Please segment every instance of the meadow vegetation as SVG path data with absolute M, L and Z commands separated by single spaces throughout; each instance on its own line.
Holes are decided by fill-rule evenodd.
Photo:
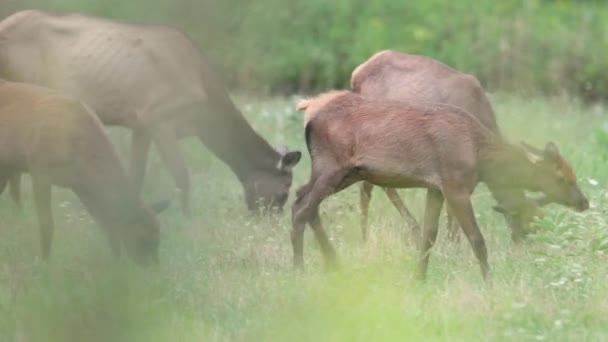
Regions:
M 474 194 L 474 205 L 488 246 L 494 282 L 486 286 L 480 277 L 477 263 L 468 244 L 449 245 L 442 222 L 439 241 L 432 255 L 428 281 L 422 285 L 413 278 L 417 252 L 407 241 L 405 225 L 379 190 L 370 210 L 370 240 L 363 246 L 359 229 L 358 190 L 353 186 L 325 202 L 321 212 L 341 259 L 341 271 L 325 273 L 321 257 L 311 232 L 306 233 L 307 270 L 301 275 L 292 270 L 289 236 L 290 216 L 256 219 L 247 214 L 240 187 L 227 168 L 193 141 L 182 144 L 194 171 L 193 219 L 185 219 L 176 204 L 162 215 L 161 263 L 159 268 L 140 269 L 127 260 L 115 261 L 101 232 L 83 211 L 74 195 L 66 191 L 54 191 L 57 228 L 53 258 L 48 265 L 40 261 L 37 226 L 27 183 L 23 213 L 18 211 L 5 195 L 0 206 L 0 336 L 9 341 L 152 341 L 237 340 L 358 341 L 369 340 L 602 340 L 608 338 L 608 303 L 605 299 L 608 276 L 608 190 L 607 150 L 608 121 L 604 107 L 585 108 L 576 103 L 555 99 L 528 100 L 506 95 L 492 96 L 502 129 L 514 142 L 523 139 L 537 145 L 553 139 L 576 169 L 582 189 L 588 194 L 592 207 L 582 214 L 554 205 L 547 207 L 545 217 L 534 224 L 538 231 L 521 246 L 512 245 L 504 220 L 490 209 L 494 202 L 483 185 Z M 257 99 L 240 96 L 237 101 L 254 126 L 272 141 L 303 149 L 301 114 L 293 109 L 296 98 Z M 145 196 L 149 201 L 172 195 L 173 184 L 154 154 Z M 400 191 L 417 216 L 421 220 L 424 191 Z M 306 157 L 296 172 L 295 185 L 302 185 L 309 175 L 309 161 Z M 121 129 L 112 136 L 126 154 L 128 138 Z
M 525 93 L 574 95 L 590 100 L 604 99 L 608 93 L 608 36 L 608 3 L 597 0 L 574 1 L 570 0 L 470 0 L 450 1 L 436 0 L 414 1 L 382 0 L 315 0 L 301 1 L 265 0 L 248 1 L 236 0 L 162 0 L 134 1 L 112 0 L 97 1 L 69 0 L 3 0 L 0 15 L 7 14 L 18 8 L 39 8 L 62 12 L 82 12 L 138 22 L 164 23 L 183 29 L 225 69 L 227 79 L 235 86 L 257 92 L 291 93 L 347 86 L 352 69 L 378 50 L 389 48 L 434 57 L 462 71 L 474 73 L 490 91 L 496 89 Z

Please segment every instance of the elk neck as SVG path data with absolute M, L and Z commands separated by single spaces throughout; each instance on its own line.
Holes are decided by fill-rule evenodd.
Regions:
M 239 179 L 243 183 L 253 175 L 257 173 L 274 170 L 280 159 L 280 154 L 263 138 L 251 127 L 242 114 L 235 106 L 226 94 L 215 100 L 211 110 L 203 114 L 199 123 L 199 138 L 217 157 L 227 164 Z
M 491 189 L 518 188 L 531 188 L 535 174 L 535 169 L 529 161 L 524 151 L 519 147 L 508 143 L 501 138 L 491 140 L 480 149 L 480 180 L 488 185 Z

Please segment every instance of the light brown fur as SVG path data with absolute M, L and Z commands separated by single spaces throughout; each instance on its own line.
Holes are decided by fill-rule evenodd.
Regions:
M 231 100 L 223 81 L 206 58 L 183 32 L 167 26 L 130 24 L 102 18 L 75 14 L 59 16 L 50 15 L 40 11 L 22 11 L 0 21 L 0 77 L 15 81 L 37 84 L 57 90 L 90 105 L 104 124 L 125 126 L 133 131 L 131 168 L 138 192 L 143 184 L 150 144 L 155 144 L 163 161 L 181 192 L 182 207 L 185 214 L 190 215 L 190 179 L 188 169 L 178 146 L 178 139 L 192 136 L 196 137 L 213 153 L 230 167 L 244 187 L 247 206 L 254 211 L 259 205 L 282 207 L 289 192 L 292 177 L 291 169 L 299 159 L 300 151 L 279 153 L 251 127 Z
M 305 127 L 314 117 L 318 112 L 320 108 L 335 98 L 345 94 L 348 91 L 340 90 L 332 90 L 321 94 L 316 97 L 301 100 L 297 103 L 296 108 L 299 111 L 304 111 L 304 125 Z
M 34 197 L 40 225 L 42 254 L 45 259 L 50 256 L 54 226 L 51 208 L 51 186 L 55 185 L 72 189 L 93 217 L 104 229 L 117 255 L 123 246 L 136 261 L 144 263 L 157 259 L 159 236 L 159 224 L 148 209 L 143 206 L 117 153 L 107 136 L 101 123 L 92 111 L 81 103 L 51 90 L 32 85 L 0 81 L 0 193 L 10 178 L 21 173 L 29 173 L 32 178 Z
M 390 50 L 384 50 L 373 55 L 352 72 L 351 85 L 353 91 L 367 97 L 408 102 L 448 104 L 460 108 L 473 115 L 492 131 L 500 135 L 492 107 L 480 83 L 474 76 L 460 72 L 440 62 L 425 56 L 408 54 Z M 529 229 L 529 224 L 539 210 L 535 202 L 526 198 L 523 192 L 515 190 L 508 196 L 501 196 L 499 205 L 512 230 L 512 237 L 515 242 L 521 240 Z M 385 192 L 402 216 L 412 228 L 412 232 L 416 235 L 419 227 L 413 216 L 401 200 L 394 189 L 384 188 Z M 367 236 L 368 209 L 372 191 L 372 185 L 363 183 L 361 188 L 360 203 L 362 213 L 361 228 L 365 240 Z M 451 240 L 458 237 L 458 228 L 448 211 L 448 230 Z
M 428 105 L 374 100 L 346 91 L 320 106 L 309 103 L 309 108 L 316 108 L 306 127 L 307 142 L 312 161 L 312 169 L 310 181 L 300 189 L 292 210 L 293 219 L 292 242 L 296 267 L 303 265 L 303 231 L 308 222 L 315 233 L 327 262 L 331 264 L 335 261 L 335 252 L 322 226 L 318 210 L 321 202 L 330 195 L 358 181 L 366 181 L 378 186 L 403 188 L 422 187 L 428 190 L 419 271 L 420 278 L 425 276 L 428 263 L 429 251 L 436 238 L 439 213 L 445 198 L 470 242 L 479 261 L 484 278 L 489 270 L 485 243 L 476 221 L 470 199 L 471 194 L 479 182 L 485 182 L 496 197 L 513 188 L 544 192 L 551 200 L 582 210 L 588 208 L 588 202 L 575 183 L 564 183 L 556 170 L 558 158 L 562 158 L 554 144 L 549 144 L 540 156 L 529 150 L 509 144 L 499 135 L 486 127 L 475 117 L 453 106 L 438 104 Z
M 351 75 L 351 87 L 354 92 L 367 96 L 399 101 L 440 103 L 453 105 L 474 115 L 487 127 L 498 132 L 495 115 L 491 106 L 479 81 L 472 75 L 463 73 L 429 57 L 398 52 L 390 50 L 385 50 L 375 54 L 355 69 Z

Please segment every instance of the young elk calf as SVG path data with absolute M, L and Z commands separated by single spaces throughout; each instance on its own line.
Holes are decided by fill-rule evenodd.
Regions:
M 364 180 L 378 186 L 400 188 L 422 187 L 427 189 L 427 195 L 421 254 L 418 269 L 420 278 L 425 278 L 429 257 L 429 250 L 436 240 L 439 215 L 445 197 L 469 241 L 481 266 L 482 276 L 486 277 L 489 270 L 485 242 L 476 222 L 470 197 L 478 182 L 485 182 L 496 197 L 515 188 L 544 192 L 549 199 L 579 210 L 588 209 L 588 202 L 577 186 L 575 175 L 554 144 L 549 142 L 543 152 L 509 144 L 471 115 L 449 105 L 417 105 L 389 101 L 383 102 L 370 100 L 348 91 L 333 91 L 299 103 L 298 110 L 305 110 L 306 140 L 312 161 L 311 179 L 299 190 L 292 210 L 293 228 L 291 234 L 295 266 L 303 266 L 303 234 L 306 222 L 311 225 L 328 265 L 335 263 L 335 252 L 322 226 L 318 211 L 320 203 L 330 195 L 356 182 Z
M 485 126 L 496 134 L 500 134 L 493 109 L 480 83 L 474 76 L 460 72 L 440 62 L 428 57 L 386 50 L 375 54 L 359 66 L 352 72 L 351 85 L 353 91 L 367 97 L 398 101 L 439 103 L 453 105 L 475 116 Z M 514 189 L 513 191 L 498 198 L 500 210 L 504 215 L 512 231 L 512 239 L 519 242 L 524 236 L 530 222 L 538 212 L 538 203 L 526 198 L 522 190 Z M 395 189 L 385 188 L 386 195 L 412 229 L 414 236 L 418 235 L 418 225 L 413 216 L 401 200 Z M 364 241 L 367 237 L 368 225 L 368 211 L 373 185 L 367 182 L 362 182 L 360 198 L 361 212 L 361 226 Z M 458 237 L 458 227 L 453 222 L 452 215 L 448 215 L 448 229 L 451 240 Z
M 133 259 L 142 264 L 156 261 L 159 241 L 159 224 L 149 210 L 143 206 L 135 191 L 114 147 L 110 142 L 99 119 L 83 104 L 47 89 L 31 85 L 0 81 L 0 192 L 4 189 L 10 178 L 21 173 L 29 173 L 32 178 L 33 191 L 40 228 L 42 255 L 45 260 L 50 256 L 54 227 L 51 206 L 51 186 L 56 185 L 72 189 L 92 216 L 104 229 L 116 254 L 124 247 Z

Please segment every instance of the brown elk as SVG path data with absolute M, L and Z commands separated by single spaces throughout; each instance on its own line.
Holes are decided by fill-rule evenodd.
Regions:
M 548 143 L 544 151 L 508 144 L 502 137 L 486 127 L 475 117 L 453 106 L 438 104 L 410 104 L 402 102 L 373 100 L 348 91 L 333 91 L 299 103 L 297 109 L 305 111 L 305 135 L 312 162 L 310 181 L 298 191 L 292 210 L 293 224 L 291 238 L 296 268 L 303 266 L 303 233 L 307 223 L 311 225 L 327 263 L 333 265 L 337 256 L 322 226 L 318 207 L 324 199 L 358 181 L 366 181 L 378 186 L 400 188 L 422 187 L 427 189 L 427 195 L 422 244 L 418 272 L 421 278 L 425 277 L 431 248 L 437 237 L 439 214 L 445 198 L 469 241 L 481 266 L 482 275 L 486 277 L 489 270 L 485 243 L 476 221 L 471 203 L 470 196 L 479 182 L 484 182 L 495 197 L 514 188 L 543 192 L 551 200 L 579 210 L 588 209 L 588 201 L 578 188 L 574 173 L 553 143 Z
M 457 71 L 444 64 L 426 56 L 408 54 L 390 50 L 385 50 L 375 54 L 353 71 L 351 77 L 351 87 L 353 91 L 367 97 L 408 102 L 417 102 L 440 103 L 452 105 L 472 114 L 491 130 L 500 135 L 493 109 L 479 81 L 474 76 Z M 503 213 L 512 231 L 512 240 L 517 241 L 522 239 L 527 231 L 527 226 L 537 213 L 538 203 L 525 197 L 521 190 L 514 188 L 512 192 L 502 194 L 497 210 Z M 384 188 L 386 194 L 392 203 L 411 228 L 414 236 L 418 236 L 419 225 L 393 188 Z M 360 193 L 361 219 L 361 227 L 364 241 L 367 237 L 369 205 L 373 186 L 368 182 L 362 182 Z M 458 226 L 452 223 L 452 215 L 448 214 L 448 233 L 453 240 L 458 236 Z
M 131 180 L 116 151 L 106 134 L 102 124 L 93 112 L 81 103 L 50 90 L 33 85 L 0 81 L 0 192 L 5 188 L 10 178 L 18 174 L 27 173 L 31 175 L 35 203 L 40 229 L 42 255 L 45 260 L 50 257 L 54 226 L 51 204 L 52 185 L 68 188 L 74 192 L 91 215 L 101 226 L 108 237 L 114 252 L 118 255 L 123 247 L 134 260 L 143 264 L 158 260 L 159 224 L 148 208 L 143 205 L 136 192 Z
M 138 25 L 82 15 L 53 16 L 39 11 L 28 10 L 16 13 L 0 22 L 0 76 L 9 80 L 36 84 L 54 89 L 90 105 L 104 124 L 127 127 L 133 131 L 131 168 L 138 192 L 142 187 L 150 144 L 155 144 L 163 161 L 181 191 L 181 202 L 185 214 L 190 215 L 190 179 L 187 167 L 178 147 L 178 139 L 196 136 L 208 149 L 229 166 L 243 186 L 248 209 L 257 210 L 260 206 L 282 208 L 288 196 L 292 178 L 291 168 L 299 161 L 301 153 L 297 151 L 280 153 L 269 145 L 248 123 L 232 101 L 221 78 L 202 54 L 185 34 L 174 28 L 155 25 Z

